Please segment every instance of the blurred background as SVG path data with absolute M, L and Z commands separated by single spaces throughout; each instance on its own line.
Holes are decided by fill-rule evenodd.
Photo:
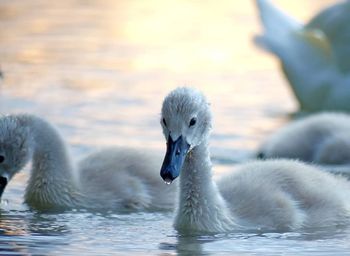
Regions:
M 0 68 L 4 77 L 0 80 L 0 114 L 28 112 L 45 118 L 56 126 L 69 144 L 74 159 L 78 160 L 86 154 L 102 147 L 118 145 L 145 148 L 163 156 L 165 152 L 165 143 L 159 123 L 162 100 L 170 91 L 178 86 L 193 86 L 203 91 L 211 104 L 214 117 L 211 147 L 215 171 L 219 173 L 252 157 L 257 147 L 266 136 L 285 123 L 298 108 L 288 85 L 280 71 L 277 59 L 254 46 L 252 39 L 261 29 L 254 1 L 215 0 L 123 0 L 61 0 L 57 1 L 37 0 L 0 0 Z M 37 214 L 27 210 L 22 203 L 24 184 L 29 172 L 21 172 L 11 183 L 5 192 L 1 207 L 0 234 L 6 234 L 0 238 L 0 252 L 14 251 L 16 255 L 31 253 L 58 255 L 78 254 L 84 251 L 84 255 L 114 255 L 132 251 L 144 256 L 156 251 L 160 255 L 168 255 L 179 250 L 177 237 L 171 226 L 172 215 L 145 213 L 130 215 L 108 215 L 68 213 L 53 215 Z M 184 255 L 198 255 L 203 245 L 206 252 L 227 251 L 229 256 L 234 252 L 290 251 L 293 256 L 297 250 L 320 253 L 338 250 L 342 253 L 350 251 L 344 238 L 315 241 L 318 236 L 306 237 L 297 233 L 290 234 L 240 235 L 214 238 L 203 238 L 195 249 L 196 253 Z M 274 0 L 274 4 L 300 21 L 307 21 L 322 9 L 338 1 L 332 0 Z
M 116 145 L 139 146 L 163 150 L 164 144 L 158 120 L 163 97 L 172 89 L 178 86 L 193 86 L 203 91 L 211 102 L 214 114 L 213 145 L 214 157 L 239 161 L 251 153 L 264 136 L 282 124 L 291 112 L 297 109 L 296 103 L 279 69 L 279 63 L 275 58 L 254 46 L 252 37 L 261 32 L 254 1 L 163 1 L 159 0 L 139 1 L 90 0 L 86 1 L 74 0 L 49 1 L 41 0 L 0 0 L 0 63 L 4 78 L 0 85 L 0 113 L 25 112 L 34 113 L 47 119 L 56 125 L 78 154 L 97 147 Z M 321 9 L 337 1 L 331 0 L 319 0 L 297 1 L 279 0 L 274 3 L 301 21 L 306 21 Z

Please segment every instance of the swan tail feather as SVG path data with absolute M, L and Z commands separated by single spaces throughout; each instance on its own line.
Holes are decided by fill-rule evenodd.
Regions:
M 299 62 L 301 57 L 305 58 L 307 56 L 311 59 L 323 62 L 324 61 L 329 61 L 332 56 L 332 51 L 330 43 L 325 34 L 321 30 L 317 29 L 305 28 L 297 21 L 271 4 L 270 0 L 256 0 L 256 2 L 264 30 L 264 34 L 262 35 L 255 36 L 254 43 L 258 46 L 266 50 L 279 56 L 282 61 L 291 60 L 294 58 Z
M 254 36 L 253 39 L 254 44 L 263 49 L 271 53 L 273 53 L 273 51 L 270 46 L 270 45 L 267 41 L 265 37 L 260 35 L 256 35 L 258 36 Z
M 286 46 L 293 36 L 293 32 L 301 29 L 302 25 L 297 21 L 279 9 L 272 5 L 272 3 L 268 0 L 256 0 L 256 3 L 262 25 L 264 30 L 264 34 L 254 38 L 254 42 L 260 47 L 279 55 L 280 51 L 285 50 L 280 48 Z
M 318 108 L 319 103 L 327 99 L 329 92 L 329 83 L 328 79 L 336 74 L 336 60 L 328 38 L 324 32 L 317 28 L 311 28 L 303 25 L 271 4 L 270 0 L 256 0 L 256 4 L 264 31 L 262 35 L 256 36 L 254 40 L 256 44 L 271 53 L 277 56 L 281 62 L 283 71 L 290 84 L 295 95 L 300 104 L 301 109 L 313 110 Z M 318 102 L 309 100 L 315 99 L 318 98 Z

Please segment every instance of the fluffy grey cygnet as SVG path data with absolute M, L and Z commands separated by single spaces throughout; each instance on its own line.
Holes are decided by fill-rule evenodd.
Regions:
M 178 88 L 170 93 L 164 100 L 161 113 L 161 123 L 164 135 L 167 142 L 167 150 L 161 170 L 161 175 L 165 182 L 169 184 L 179 176 L 179 197 L 174 224 L 175 229 L 182 233 L 216 233 L 247 229 L 261 229 L 281 231 L 330 226 L 348 223 L 350 215 L 350 183 L 344 178 L 321 171 L 315 167 L 293 160 L 280 160 L 256 161 L 242 165 L 230 173 L 224 176 L 216 184 L 212 179 L 212 168 L 208 146 L 212 120 L 209 105 L 205 97 L 199 91 L 189 88 Z
M 264 141 L 257 154 L 261 158 L 290 158 L 319 164 L 336 165 L 340 165 L 350 164 L 350 115 L 346 114 L 329 112 L 317 114 L 294 121 L 274 133 Z
M 88 156 L 80 162 L 78 167 L 73 163 L 67 152 L 65 143 L 55 128 L 45 120 L 33 115 L 21 114 L 0 117 L 0 190 L 1 194 L 12 177 L 22 169 L 27 163 L 31 162 L 31 168 L 30 177 L 24 194 L 25 202 L 30 208 L 42 211 L 58 211 L 72 209 L 103 210 L 129 211 L 140 210 L 171 210 L 174 202 L 169 202 L 168 198 L 175 192 L 173 188 L 168 187 L 159 180 L 158 172 L 160 164 L 151 154 L 127 148 L 111 148 L 103 150 Z

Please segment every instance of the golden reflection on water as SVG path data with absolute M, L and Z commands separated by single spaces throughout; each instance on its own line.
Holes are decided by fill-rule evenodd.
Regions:
M 48 118 L 61 126 L 67 126 L 72 128 L 66 135 L 71 143 L 94 145 L 137 145 L 142 144 L 150 147 L 163 148 L 163 141 L 158 123 L 161 101 L 171 88 L 181 85 L 191 85 L 199 88 L 207 95 L 214 112 L 214 143 L 220 147 L 253 150 L 264 135 L 285 122 L 285 114 L 295 109 L 295 102 L 278 69 L 277 61 L 271 56 L 256 48 L 252 42 L 252 37 L 261 31 L 253 1 L 212 0 L 198 1 L 163 1 L 159 0 L 139 1 L 92 0 L 88 1 L 63 0 L 54 2 L 41 0 L 23 1 L 0 1 L 0 63 L 5 75 L 0 106 L 1 112 L 29 111 Z M 319 10 L 336 1 L 332 0 L 313 0 L 303 1 L 275 0 L 275 4 L 299 20 L 307 20 Z
M 252 70 L 259 68 L 266 68 L 267 62 L 262 58 L 253 58 L 258 53 L 252 44 L 251 37 L 257 30 L 257 24 L 253 1 L 235 1 L 223 0 L 219 3 L 215 1 L 166 1 L 154 0 L 152 1 L 131 1 L 127 6 L 123 6 L 126 10 L 125 18 L 122 28 L 122 36 L 126 38 L 129 44 L 148 49 L 133 60 L 133 65 L 137 70 L 154 69 L 168 70 L 175 72 L 232 72 Z M 297 1 L 278 1 L 279 5 L 292 13 L 296 10 L 300 13 L 296 16 L 305 19 L 315 8 L 316 1 L 307 1 L 302 6 Z M 321 5 L 329 1 L 317 1 Z
M 124 28 L 125 34 L 130 43 L 144 46 L 155 49 L 154 53 L 158 58 L 147 53 L 141 58 L 136 59 L 135 64 L 142 69 L 147 68 L 162 68 L 176 72 L 226 72 L 245 71 L 267 66 L 262 58 L 253 58 L 257 52 L 252 44 L 251 37 L 257 29 L 257 25 L 255 17 L 255 11 L 252 5 L 252 1 L 220 1 L 220 5 L 215 1 L 203 1 L 199 4 L 194 1 L 152 1 L 150 5 L 147 1 L 139 9 L 131 5 L 131 9 L 141 10 L 128 17 L 128 21 Z M 306 12 L 310 11 L 305 4 L 303 9 L 299 4 L 280 5 L 289 9 L 299 8 L 302 16 L 306 16 Z
M 205 73 L 244 72 L 258 69 L 275 67 L 275 63 L 267 60 L 253 45 L 250 38 L 260 30 L 253 1 L 233 1 L 225 0 L 219 1 L 163 1 L 159 0 L 143 1 L 91 1 L 78 3 L 71 0 L 59 1 L 53 5 L 41 0 L 24 2 L 4 3 L 1 9 L 3 28 L 1 40 L 10 50 L 3 49 L 4 57 L 3 62 L 22 63 L 38 65 L 44 64 L 78 66 L 89 66 L 95 69 L 99 68 L 140 72 L 170 72 L 190 74 Z M 335 1 L 328 0 L 324 1 L 311 0 L 302 2 L 282 0 L 275 3 L 301 20 L 307 20 L 315 11 Z
M 192 85 L 203 91 L 210 102 L 214 115 L 213 135 L 211 142 L 216 177 L 232 168 L 232 162 L 243 162 L 249 153 L 253 153 L 259 143 L 267 134 L 288 121 L 287 114 L 295 109 L 295 102 L 278 69 L 277 61 L 271 56 L 256 48 L 252 42 L 252 37 L 261 31 L 253 1 L 245 0 L 205 0 L 201 1 L 191 0 L 91 0 L 87 1 L 65 0 L 56 1 L 38 0 L 0 0 L 0 66 L 6 78 L 0 85 L 0 113 L 17 112 L 30 112 L 46 118 L 57 126 L 72 148 L 74 161 L 99 147 L 118 145 L 156 149 L 160 155 L 164 154 L 165 142 L 159 126 L 160 110 L 163 97 L 172 89 L 180 85 Z M 53 240 L 42 240 L 46 233 L 52 237 L 52 233 L 60 235 L 69 231 L 59 215 L 57 223 L 51 220 L 23 219 L 19 216 L 16 221 L 12 219 L 0 221 L 0 229 L 5 235 L 31 237 L 41 241 L 37 248 L 46 247 L 52 251 Z M 273 0 L 274 3 L 299 20 L 307 20 L 320 10 L 336 0 L 307 0 L 303 1 Z M 1 206 L 5 211 L 16 210 L 23 211 L 24 184 L 28 178 L 28 170 L 14 177 L 4 194 L 11 204 Z M 93 251 L 97 248 L 92 242 L 89 235 L 76 230 L 73 234 L 78 252 L 85 246 Z M 104 229 L 101 238 L 92 231 L 93 240 L 106 242 L 121 238 L 125 232 L 125 228 L 112 223 L 108 228 L 116 227 L 117 232 L 106 238 Z M 11 245 L 15 254 L 27 254 L 22 242 L 19 247 L 14 241 Z M 85 221 L 73 219 L 73 224 L 68 227 L 86 230 Z M 72 249 L 72 245 L 60 245 L 60 249 Z

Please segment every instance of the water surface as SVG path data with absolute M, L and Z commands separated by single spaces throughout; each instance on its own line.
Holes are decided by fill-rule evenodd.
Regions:
M 289 121 L 288 115 L 297 109 L 293 96 L 278 69 L 279 65 L 275 59 L 256 48 L 251 41 L 252 36 L 260 31 L 254 5 L 251 1 L 164 1 L 64 0 L 56 1 L 34 0 L 30 1 L 12 0 L 0 0 L 0 65 L 5 77 L 0 86 L 0 113 L 30 112 L 44 117 L 57 126 L 69 145 L 74 159 L 78 160 L 88 153 L 103 147 L 116 145 L 148 148 L 159 154 L 164 154 L 165 144 L 159 124 L 159 116 L 162 99 L 172 89 L 180 85 L 190 85 L 198 88 L 206 94 L 211 104 L 214 115 L 214 123 L 211 144 L 216 177 L 238 163 L 243 162 L 252 157 L 256 148 L 267 134 Z M 23 193 L 28 174 L 28 168 L 12 180 L 4 194 L 0 214 L 0 254 L 25 255 L 145 255 L 281 255 L 349 255 L 350 230 L 345 227 L 329 230 L 313 230 L 302 233 L 235 233 L 215 236 L 181 237 L 172 229 L 172 213 L 151 213 L 119 214 L 111 212 L 103 214 L 73 211 L 60 214 L 43 214 L 31 211 L 23 204 Z M 288 1 L 276 1 L 279 5 L 301 20 L 308 20 L 313 13 L 336 1 L 327 0 Z

